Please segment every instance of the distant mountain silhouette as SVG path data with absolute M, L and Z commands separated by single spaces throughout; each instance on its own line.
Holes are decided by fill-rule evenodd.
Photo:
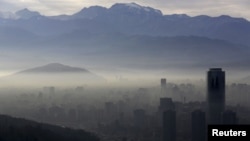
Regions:
M 74 67 L 69 66 L 58 63 L 52 63 L 48 64 L 44 66 L 34 68 L 25 70 L 23 71 L 21 71 L 15 74 L 29 74 L 46 73 L 89 73 L 89 74 L 91 73 L 87 70 L 82 68 Z
M 102 15 L 107 14 L 108 9 L 104 7 L 98 6 L 91 6 L 93 7 L 85 8 L 84 8 L 80 11 L 76 13 L 71 16 L 72 19 L 93 19 L 97 17 L 98 16 Z
M 26 46 L 28 40 L 28 44 L 31 44 L 36 43 L 37 40 L 39 40 L 39 37 L 33 33 L 26 30 L 22 28 L 16 27 L 0 27 L 0 44 L 4 46 L 10 46 L 14 48 L 17 48 L 22 46 Z
M 27 19 L 39 16 L 41 16 L 39 12 L 34 11 L 30 11 L 30 10 L 26 8 L 21 10 L 20 10 L 15 13 L 18 18 L 23 19 Z
M 7 85 L 17 85 L 17 86 L 21 85 L 30 86 L 40 86 L 38 87 L 47 86 L 72 86 L 94 84 L 99 84 L 105 82 L 105 79 L 87 70 L 82 68 L 74 67 L 69 66 L 58 63 L 52 63 L 46 65 L 21 71 L 9 76 L 2 78 L 2 82 Z
M 161 37 L 138 35 L 131 36 L 122 34 L 111 34 L 107 35 L 99 34 L 93 34 L 83 31 L 78 31 L 77 35 L 73 33 L 58 38 L 44 46 L 50 46 L 56 48 L 55 50 L 60 50 L 63 46 L 65 52 L 67 51 L 69 56 L 73 56 L 79 52 L 83 52 L 88 55 L 82 56 L 75 56 L 87 60 L 89 56 L 98 60 L 97 65 L 107 64 L 106 66 L 133 68 L 139 68 L 143 67 L 148 69 L 173 67 L 179 66 L 180 67 L 208 67 L 212 65 L 217 65 L 227 67 L 237 67 L 241 65 L 245 68 L 249 67 L 247 65 L 250 59 L 250 48 L 247 46 L 235 44 L 221 40 L 205 38 L 206 37 L 187 36 L 165 37 Z M 76 44 L 80 45 L 79 47 L 73 46 Z M 74 38 L 67 38 L 72 37 Z
M 99 138 L 95 135 L 91 133 L 87 132 L 83 130 L 70 129 L 70 128 L 56 126 L 47 124 L 39 123 L 32 121 L 24 119 L 19 118 L 15 118 L 8 116 L 4 115 L 0 115 L 1 130 L 1 134 L 0 139 L 2 141 L 99 141 Z

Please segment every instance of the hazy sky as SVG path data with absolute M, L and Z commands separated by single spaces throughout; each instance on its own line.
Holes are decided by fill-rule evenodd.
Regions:
M 15 11 L 24 8 L 28 8 L 35 11 L 38 11 L 44 15 L 72 14 L 80 10 L 84 7 L 90 7 L 88 6 L 98 5 L 108 7 L 115 3 L 124 3 L 135 2 L 141 5 L 146 6 L 155 7 L 153 8 L 159 9 L 165 14 L 172 14 L 176 13 L 178 14 L 185 13 L 192 16 L 199 15 L 203 14 L 212 16 L 225 15 L 230 15 L 234 17 L 242 17 L 250 19 L 250 9 L 249 11 L 250 1 L 248 0 L 125 0 L 127 1 L 121 0 L 0 0 L 0 11 Z

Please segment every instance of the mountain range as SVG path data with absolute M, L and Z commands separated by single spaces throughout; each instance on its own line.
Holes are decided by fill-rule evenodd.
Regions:
M 178 15 L 179 14 L 169 15 L 163 15 L 161 11 L 150 7 L 146 7 L 133 3 L 128 3 L 124 4 L 118 3 L 108 8 L 99 6 L 95 6 L 84 8 L 80 11 L 72 15 L 47 16 L 43 16 L 37 12 L 24 9 L 16 12 L 15 15 L 19 18 L 11 19 L 1 18 L 1 28 L 6 26 L 24 29 L 37 35 L 59 35 L 81 30 L 82 31 L 98 33 L 109 33 L 116 32 L 125 33 L 131 35 L 169 36 L 199 36 L 224 40 L 235 43 L 249 45 L 250 29 L 250 23 L 246 19 L 240 18 L 235 18 L 225 15 L 217 17 L 211 17 L 203 15 L 192 17 L 184 14 Z
M 39 57 L 45 57 L 57 60 L 62 58 L 66 60 L 71 60 L 78 63 L 86 63 L 100 65 L 108 67 L 134 67 L 153 68 L 178 66 L 185 67 L 205 67 L 216 66 L 238 68 L 245 68 L 249 69 L 248 63 L 250 59 L 249 55 L 250 37 L 250 22 L 243 18 L 237 18 L 226 15 L 222 15 L 217 17 L 211 17 L 203 15 L 193 17 L 183 14 L 164 15 L 161 11 L 153 8 L 139 5 L 135 3 L 117 3 L 108 8 L 99 6 L 93 6 L 85 8 L 74 14 L 70 15 L 45 16 L 35 11 L 31 11 L 27 9 L 21 10 L 14 13 L 14 18 L 8 18 L 4 17 L 0 18 L 0 49 L 7 50 L 12 53 L 12 51 L 19 51 L 18 55 L 26 54 L 26 56 L 35 55 Z M 32 60 L 38 59 L 33 56 Z

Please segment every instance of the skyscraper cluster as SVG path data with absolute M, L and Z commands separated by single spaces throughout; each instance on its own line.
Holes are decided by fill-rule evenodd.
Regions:
M 206 139 L 206 135 L 207 125 L 232 124 L 237 124 L 237 121 L 238 122 L 236 113 L 230 110 L 225 110 L 225 75 L 225 71 L 224 71 L 220 68 L 211 68 L 207 73 L 207 87 L 206 112 L 199 109 L 192 112 L 191 118 L 192 132 L 192 141 L 205 141 Z M 172 108 L 167 108 L 163 109 L 164 107 L 164 102 L 165 103 L 171 103 L 166 101 L 171 101 L 171 99 L 169 98 L 162 98 L 160 101 L 160 105 L 159 109 L 164 111 L 162 116 L 163 124 L 163 141 L 176 141 L 176 111 Z M 164 80 L 162 79 L 161 78 L 161 82 L 162 86 L 164 84 Z M 165 107 L 170 107 L 172 106 L 168 104 L 169 105 Z

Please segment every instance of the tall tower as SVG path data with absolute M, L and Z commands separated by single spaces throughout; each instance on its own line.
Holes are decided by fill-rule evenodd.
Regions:
M 208 120 L 208 124 L 221 124 L 222 122 L 222 118 L 221 120 L 222 114 L 223 110 L 224 112 L 225 106 L 225 72 L 220 68 L 212 68 L 208 71 L 207 76 L 207 100 Z
M 160 103 L 159 107 L 158 107 L 160 112 L 163 112 L 167 110 L 174 110 L 175 109 L 175 105 L 173 101 L 172 102 L 172 98 L 168 98 L 164 97 L 165 98 L 160 98 Z
M 134 124 L 136 128 L 141 128 L 142 130 L 143 126 L 145 129 L 146 125 L 146 117 L 145 110 L 141 109 L 138 109 L 134 110 Z
M 168 110 L 164 112 L 163 115 L 163 141 L 176 141 L 176 112 L 173 110 Z
M 161 81 L 161 95 L 166 95 L 166 91 L 167 87 L 166 85 L 167 81 L 165 78 L 162 78 Z
M 192 112 L 192 141 L 205 141 L 206 139 L 206 123 L 205 112 L 204 112 L 200 110 L 196 110 Z

